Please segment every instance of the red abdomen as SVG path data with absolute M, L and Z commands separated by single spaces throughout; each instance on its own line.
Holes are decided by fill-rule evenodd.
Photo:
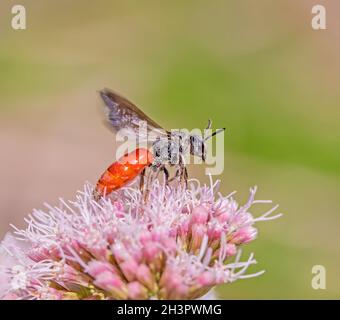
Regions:
M 138 148 L 132 152 L 127 154 L 123 156 L 117 161 L 110 165 L 106 171 L 102 175 L 98 181 L 95 190 L 97 194 L 101 196 L 110 194 L 111 192 L 120 188 L 135 178 L 141 173 L 143 169 L 151 164 L 153 160 L 153 157 L 151 153 L 148 149 Z

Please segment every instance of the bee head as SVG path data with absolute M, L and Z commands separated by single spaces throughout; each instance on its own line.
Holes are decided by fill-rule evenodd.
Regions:
M 224 128 L 217 130 L 207 137 L 198 135 L 190 135 L 190 153 L 195 156 L 196 156 L 200 157 L 205 163 L 207 151 L 206 146 L 206 141 L 214 136 L 219 133 L 224 131 L 226 129 Z M 208 121 L 208 126 L 207 124 L 206 130 L 211 128 L 212 123 L 210 119 Z

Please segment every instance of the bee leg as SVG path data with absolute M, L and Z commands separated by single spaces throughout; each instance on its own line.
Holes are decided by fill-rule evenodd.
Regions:
M 169 183 L 169 172 L 165 166 L 164 167 L 163 165 L 162 170 L 164 174 L 165 179 L 165 183 L 168 187 Z
M 168 180 L 169 183 L 173 181 L 174 180 L 179 177 L 180 173 L 180 171 L 181 170 L 177 169 L 174 176 Z
M 153 180 L 153 176 L 152 178 L 155 168 L 155 167 L 150 166 L 149 169 L 150 167 L 149 173 L 146 178 L 146 185 L 143 191 L 143 194 L 144 202 L 146 202 L 148 198 L 150 191 L 150 186 Z M 157 169 L 157 173 L 159 171 L 158 167 Z
M 183 186 L 185 181 L 184 176 L 184 167 L 182 164 L 181 168 L 180 181 L 181 186 Z
M 144 201 L 145 202 L 147 201 L 150 190 L 149 185 L 150 187 L 150 179 L 152 178 L 150 178 L 152 175 L 152 170 L 150 170 L 148 175 L 146 179 L 146 186 L 143 193 Z
M 186 189 L 188 189 L 188 173 L 187 168 L 188 167 L 184 166 L 184 171 L 183 169 L 184 173 L 184 177 L 185 185 Z
M 185 185 L 187 184 L 186 179 L 187 181 L 187 173 L 184 159 L 182 155 L 181 154 L 179 163 L 180 171 L 180 182 L 181 186 Z
M 161 171 L 162 171 L 162 167 L 160 167 L 155 170 L 157 170 L 155 175 L 154 180 L 157 179 L 158 179 L 158 177 Z
M 147 201 L 149 193 L 149 177 L 151 173 L 150 172 L 146 179 L 146 184 L 144 189 L 143 190 L 142 194 L 144 203 Z
M 140 189 L 143 194 L 144 192 L 145 182 L 145 178 L 146 168 L 144 168 L 141 173 L 140 176 Z

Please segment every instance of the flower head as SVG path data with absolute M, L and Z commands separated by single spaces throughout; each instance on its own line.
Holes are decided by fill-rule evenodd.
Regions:
M 26 219 L 28 226 L 23 230 L 15 228 L 16 240 L 11 236 L 12 241 L 24 243 L 24 249 L 5 241 L 2 246 L 12 261 L 9 265 L 1 261 L 0 278 L 10 285 L 3 288 L 0 281 L 0 296 L 23 299 L 196 299 L 205 295 L 216 285 L 259 275 L 263 271 L 250 275 L 246 273 L 247 267 L 257 262 L 252 255 L 245 261 L 241 262 L 241 246 L 254 240 L 257 235 L 256 222 L 274 219 L 280 215 L 271 216 L 274 209 L 255 219 L 250 212 L 250 207 L 260 201 L 254 199 L 256 188 L 250 190 L 249 201 L 243 206 L 239 206 L 232 195 L 223 196 L 218 192 L 219 182 L 212 183 L 208 186 L 201 186 L 197 180 L 190 180 L 188 190 L 178 186 L 166 186 L 157 180 L 152 184 L 148 201 L 144 201 L 142 193 L 137 187 L 125 187 L 114 193 L 109 197 L 96 201 L 92 198 L 93 186 L 87 183 L 83 191 L 78 193 L 74 202 L 66 202 L 61 199 L 59 208 L 48 206 L 46 211 L 36 210 Z

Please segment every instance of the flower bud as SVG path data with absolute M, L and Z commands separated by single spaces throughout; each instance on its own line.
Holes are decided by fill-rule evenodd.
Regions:
M 128 296 L 129 299 L 138 300 L 143 299 L 147 299 L 148 295 L 148 291 L 147 290 L 140 282 L 136 281 L 135 281 L 127 284 Z

